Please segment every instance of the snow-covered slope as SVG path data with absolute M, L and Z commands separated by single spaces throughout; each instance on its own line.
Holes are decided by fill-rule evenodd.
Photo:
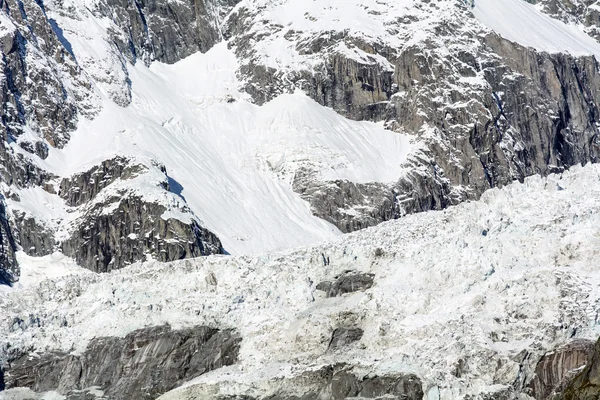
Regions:
M 272 255 L 233 257 L 215 256 L 166 264 L 152 262 L 103 275 L 82 275 L 53 279 L 0 296 L 3 312 L 0 332 L 12 347 L 32 346 L 39 351 L 54 349 L 81 352 L 92 337 L 125 334 L 137 328 L 168 323 L 176 328 L 200 324 L 239 330 L 242 340 L 239 364 L 206 374 L 182 388 L 165 395 L 164 399 L 208 398 L 203 393 L 257 396 L 276 390 L 281 380 L 323 365 L 347 362 L 373 374 L 391 372 L 413 372 L 423 380 L 425 391 L 435 398 L 458 400 L 469 394 L 492 392 L 511 387 L 518 390 L 530 377 L 538 356 L 573 337 L 594 337 L 600 332 L 597 323 L 600 301 L 600 275 L 596 266 L 600 247 L 600 166 L 590 165 L 544 179 L 537 177 L 486 193 L 481 201 L 463 204 L 444 211 L 413 215 L 316 246 Z M 315 287 L 320 282 L 330 280 L 348 270 L 375 275 L 375 286 L 365 291 L 328 299 Z M 355 326 L 365 330 L 361 340 L 338 350 L 328 350 L 332 330 L 340 326 Z M 461 362 L 468 367 L 455 374 Z M 7 323 L 18 320 L 29 321 L 17 325 Z M 522 356 L 524 349 L 531 353 L 525 360 Z M 331 261 L 324 266 L 324 256 Z
M 261 108 L 252 104 L 239 92 L 235 72 L 238 64 L 225 44 L 220 44 L 205 54 L 196 54 L 174 65 L 154 64 L 149 68 L 140 63 L 128 67 L 133 90 L 131 104 L 124 108 L 105 98 L 101 113 L 91 121 L 81 121 L 69 144 L 62 150 L 53 150 L 41 166 L 61 176 L 69 176 L 116 154 L 149 157 L 159 160 L 168 166 L 169 175 L 182 186 L 181 194 L 207 227 L 221 237 L 226 250 L 236 254 L 266 251 L 301 245 L 332 237 L 340 233 L 336 228 L 311 215 L 309 206 L 292 192 L 291 181 L 297 168 L 301 166 L 314 168 L 321 173 L 322 179 L 349 179 L 357 182 L 372 181 L 390 182 L 399 178 L 402 172 L 401 165 L 411 147 L 406 137 L 383 129 L 381 124 L 348 121 L 331 110 L 324 108 L 300 93 L 283 96 Z
M 600 43 L 591 37 L 579 26 L 566 24 L 543 13 L 537 7 L 522 0 L 476 0 L 472 11 L 479 21 L 505 38 L 526 46 L 549 52 L 567 52 L 573 55 L 593 55 L 600 60 Z

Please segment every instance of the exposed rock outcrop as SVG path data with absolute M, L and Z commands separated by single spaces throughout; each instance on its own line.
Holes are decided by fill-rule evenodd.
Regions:
M 49 146 L 62 147 L 66 144 L 80 116 L 92 117 L 97 111 L 91 101 L 94 95 L 89 81 L 78 65 L 67 41 L 53 19 L 48 16 L 43 1 L 26 0 L 22 1 L 7 0 L 0 2 L 0 16 L 1 20 L 0 41 L 0 182 L 19 188 L 42 185 L 52 176 L 32 162 L 31 157 L 47 158 Z M 29 219 L 23 229 L 16 229 L 7 208 L 2 205 L 2 241 L 6 250 L 0 261 L 0 274 L 5 275 L 0 281 L 9 281 L 18 279 L 18 269 L 14 255 L 17 242 L 24 242 L 23 246 L 40 248 L 33 231 L 21 238 L 21 234 L 34 228 Z
M 58 195 L 64 199 L 66 204 L 72 207 L 81 205 L 93 199 L 99 194 L 101 190 L 107 187 L 118 179 L 127 180 L 134 178 L 148 169 L 142 164 L 133 162 L 128 157 L 119 156 L 106 160 L 86 171 L 61 180 Z M 167 171 L 162 167 L 165 172 Z
M 172 261 L 186 258 L 223 253 L 222 245 L 216 235 L 201 226 L 193 218 L 188 222 L 184 222 L 177 218 L 163 218 L 167 208 L 160 204 L 146 201 L 140 197 L 128 197 L 122 198 L 117 196 L 109 199 L 109 203 L 98 204 L 86 211 L 85 215 L 76 222 L 77 227 L 66 241 L 62 242 L 61 247 L 64 254 L 73 257 L 78 264 L 96 272 L 106 272 L 123 267 L 133 262 L 145 260 L 149 256 L 160 261 Z M 104 211 L 107 206 L 111 209 L 109 214 Z
M 53 253 L 57 248 L 57 243 L 54 236 L 55 232 L 35 219 L 34 217 L 19 210 L 14 210 L 12 214 L 14 219 L 15 231 L 18 243 L 26 254 L 35 257 L 44 256 Z
M 70 177 L 59 180 L 54 179 L 45 184 L 43 197 L 57 197 L 52 202 L 64 201 L 67 212 L 45 218 L 43 214 L 35 214 L 20 206 L 19 196 L 14 192 L 12 200 L 13 208 L 6 225 L 15 250 L 17 243 L 29 256 L 44 256 L 58 250 L 75 259 L 78 264 L 95 272 L 107 272 L 150 257 L 162 261 L 169 261 L 224 252 L 219 238 L 203 226 L 180 195 L 170 192 L 170 182 L 174 182 L 167 174 L 165 167 L 153 160 L 141 160 L 117 156 Z
M 330 350 L 338 348 L 343 347 L 352 343 L 358 341 L 362 338 L 364 332 L 361 328 L 355 327 L 341 327 L 335 329 L 332 334 L 332 337 L 328 347 Z
M 123 34 L 114 32 L 113 39 L 120 52 L 133 62 L 139 59 L 147 63 L 156 60 L 168 63 L 174 63 L 198 51 L 206 52 L 221 39 L 219 27 L 220 21 L 239 0 L 196 0 L 181 2 L 172 2 L 161 0 L 146 0 L 131 2 L 119 0 L 107 0 L 99 5 L 99 13 L 104 16 L 113 17 L 115 22 L 122 30 Z
M 0 285 L 11 285 L 18 279 L 19 273 L 19 267 L 15 256 L 16 244 L 8 221 L 8 217 L 4 197 L 0 194 Z
M 81 116 L 93 119 L 102 106 L 98 93 L 106 93 L 117 105 L 126 106 L 131 102 L 131 84 L 127 65 L 140 59 L 147 63 L 154 60 L 173 63 L 197 51 L 206 51 L 221 39 L 219 25 L 221 19 L 238 1 L 231 0 L 179 2 L 151 1 L 122 2 L 118 0 L 99 1 L 89 8 L 79 9 L 63 2 L 23 1 L 7 0 L 0 3 L 2 26 L 0 30 L 0 98 L 2 105 L 0 112 L 0 181 L 17 188 L 43 186 L 54 177 L 36 165 L 32 158 L 48 158 L 50 146 L 61 148 L 66 145 Z M 48 254 L 57 248 L 51 229 L 30 215 L 14 209 L 7 214 L 3 237 L 22 246 L 26 253 L 36 256 Z M 128 171 L 108 171 L 104 164 L 87 174 L 63 181 L 60 189 L 70 188 L 62 193 L 69 206 L 81 206 L 112 181 L 108 173 L 126 180 Z M 186 238 L 193 243 L 178 250 L 177 255 L 161 257 L 165 259 L 211 253 L 220 249 L 220 242 L 196 223 L 187 227 Z M 65 31 L 77 31 L 91 18 L 109 18 L 105 34 L 80 35 L 81 43 L 71 44 Z M 174 253 L 170 248 L 181 235 L 182 227 L 175 227 L 176 234 L 166 234 L 169 245 L 156 244 L 156 252 Z M 0 261 L 0 271 L 11 271 L 12 280 L 17 278 L 14 255 Z M 89 45 L 95 49 L 91 54 L 75 52 Z M 106 179 L 89 183 L 86 179 L 101 176 Z
M 7 389 L 15 387 L 26 387 L 38 392 L 54 390 L 66 395 L 68 399 L 86 399 L 93 395 L 88 388 L 94 387 L 102 391 L 104 398 L 112 400 L 128 400 L 133 398 L 147 400 L 155 399 L 161 394 L 205 372 L 236 363 L 241 339 L 234 330 L 220 330 L 202 326 L 179 330 L 173 330 L 168 326 L 159 326 L 134 331 L 123 338 L 113 337 L 105 337 L 92 340 L 83 354 L 79 356 L 62 353 L 47 353 L 39 355 L 27 355 L 12 361 L 4 373 L 4 382 Z
M 343 232 L 351 232 L 378 224 L 379 222 L 395 218 L 398 214 L 395 195 L 387 184 L 377 183 L 368 183 L 364 184 L 356 183 L 347 180 L 325 181 L 316 180 L 309 171 L 300 170 L 295 173 L 293 184 L 293 189 L 311 204 L 313 214 L 334 224 Z
M 205 390 L 197 385 L 175 391 L 163 396 L 164 400 L 179 398 L 186 398 L 185 395 L 189 393 L 190 398 L 200 398 L 208 400 L 243 400 L 341 400 L 354 398 L 371 399 L 422 400 L 424 395 L 421 380 L 415 375 L 411 374 L 369 375 L 355 371 L 352 366 L 342 365 L 333 365 L 310 371 L 306 371 L 294 377 L 284 379 L 279 382 L 273 382 L 274 392 L 251 396 L 239 395 L 217 395 L 208 388 Z
M 146 163 L 122 157 L 116 157 L 88 170 L 61 181 L 59 194 L 69 206 L 78 206 L 82 215 L 71 224 L 67 238 L 60 245 L 64 254 L 73 257 L 79 265 L 96 272 L 107 272 L 150 257 L 162 261 L 169 261 L 206 255 L 224 253 L 221 243 L 216 235 L 200 225 L 183 198 L 169 192 L 169 181 L 165 167 L 153 161 Z M 143 185 L 153 187 L 151 194 L 139 192 L 130 182 L 134 179 L 151 181 Z
M 368 274 L 352 272 L 348 272 L 336 278 L 334 282 L 326 281 L 317 284 L 316 289 L 326 292 L 326 297 L 336 297 L 348 293 L 359 291 L 363 291 L 372 287 L 374 282 L 374 274 Z
M 69 132 L 74 128 L 80 111 L 86 114 L 89 106 L 89 82 L 83 77 L 74 57 L 46 14 L 43 3 L 32 0 L 19 1 L 7 0 L 0 3 L 0 11 L 4 16 L 0 43 L 3 61 L 1 68 L 3 78 L 0 82 L 0 98 L 2 104 L 0 130 L 3 142 L 10 138 L 18 142 L 26 122 L 31 129 L 53 146 L 61 147 L 69 140 Z
M 585 340 L 577 340 L 543 356 L 536 367 L 534 376 L 529 385 L 531 389 L 531 394 L 535 399 L 540 400 L 551 399 L 555 393 L 560 393 L 564 390 L 567 383 L 570 382 L 581 369 L 589 363 L 592 357 L 594 350 L 594 342 Z
M 600 398 L 600 340 L 595 343 L 591 357 L 587 359 L 585 368 L 574 377 L 566 386 L 563 391 L 552 398 L 556 400 L 595 400 Z M 585 354 L 586 358 L 590 356 L 590 354 Z M 579 357 L 584 356 L 581 353 Z

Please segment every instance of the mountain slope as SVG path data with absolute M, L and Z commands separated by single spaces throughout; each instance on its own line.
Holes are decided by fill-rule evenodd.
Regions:
M 76 105 L 59 137 L 42 140 L 41 115 L 25 113 L 5 143 L 5 190 L 10 222 L 3 237 L 16 236 L 16 245 L 6 246 L 12 255 L 20 244 L 27 255 L 46 255 L 63 248 L 67 237 L 55 225 L 62 216 L 47 224 L 33 212 L 50 203 L 60 208 L 56 183 L 119 155 L 152 159 L 166 167 L 172 188 L 193 214 L 195 222 L 218 236 L 226 252 L 243 254 L 303 245 L 416 212 L 447 207 L 468 199 L 476 199 L 486 190 L 537 173 L 543 174 L 598 159 L 597 113 L 599 79 L 595 61 L 588 57 L 575 58 L 560 54 L 548 55 L 513 44 L 489 32 L 487 25 L 511 39 L 528 39 L 541 50 L 569 50 L 575 55 L 598 52 L 599 45 L 584 33 L 541 14 L 535 7 L 509 0 L 476 2 L 473 9 L 451 0 L 438 3 L 411 1 L 374 3 L 369 1 L 311 3 L 291 1 L 263 3 L 259 1 L 183 3 L 163 7 L 158 3 L 139 3 L 137 7 L 105 0 L 28 3 L 20 21 L 8 5 L 3 12 L 6 25 L 52 37 L 44 46 L 20 41 L 17 28 L 9 28 L 4 35 L 22 46 L 22 52 L 8 51 L 6 78 L 16 76 L 9 71 L 32 54 L 53 65 L 56 51 L 63 55 L 51 76 L 64 86 L 65 100 Z M 537 31 L 512 32 L 509 22 L 522 15 L 539 22 Z M 33 211 L 19 205 L 20 191 L 32 185 L 49 192 L 26 199 Z M 41 62 L 25 62 L 24 76 L 33 76 L 44 68 Z M 13 78 L 11 93 L 30 87 Z M 125 238 L 140 233 L 113 227 Z M 32 245 L 29 241 L 38 232 L 44 239 Z M 118 267 L 137 260 L 132 258 L 114 263 Z M 117 253 L 114 239 L 107 254 Z M 62 104 L 44 95 L 45 103 Z M 341 117 L 378 122 L 352 122 Z M 106 223 L 119 225 L 117 215 Z M 556 47 L 548 47 L 548 34 Z
M 546 400 L 588 363 L 594 368 L 591 340 L 598 336 L 598 213 L 600 142 L 600 44 L 592 38 L 594 20 L 580 28 L 579 10 L 593 20 L 595 6 L 589 1 L 541 0 L 537 6 L 521 0 L 347 0 L 195 0 L 189 2 L 166 0 L 7 0 L 0 3 L 0 96 L 3 100 L 0 128 L 0 368 L 0 399 L 123 400 L 132 398 L 260 400 L 371 398 L 490 400 Z
M 597 166 L 588 166 L 544 179 L 537 177 L 486 193 L 480 202 L 467 203 L 442 211 L 413 215 L 312 247 L 270 255 L 234 257 L 217 256 L 171 263 L 146 263 L 104 275 L 85 274 L 46 281 L 0 297 L 0 304 L 5 312 L 0 330 L 7 341 L 3 354 L 19 355 L 18 349 L 34 348 L 43 361 L 51 349 L 85 356 L 90 369 L 103 365 L 99 354 L 85 352 L 90 339 L 106 336 L 123 336 L 139 328 L 169 324 L 177 330 L 198 325 L 235 330 L 241 337 L 239 358 L 232 367 L 215 370 L 163 397 L 167 399 L 218 398 L 237 395 L 263 399 L 278 393 L 284 398 L 316 390 L 321 381 L 309 375 L 327 366 L 346 364 L 357 377 L 416 375 L 425 393 L 440 399 L 495 398 L 524 399 L 539 357 L 574 338 L 592 338 L 598 334 L 596 317 L 600 300 L 596 262 L 599 247 L 598 210 L 600 171 Z M 359 329 L 361 336 L 331 344 L 335 329 Z M 64 380 L 59 391 L 66 394 L 74 384 Z M 5 381 L 10 382 L 18 371 L 6 368 Z M 341 279 L 354 279 L 354 286 L 341 284 Z M 43 385 L 58 388 L 54 377 Z M 327 281 L 339 289 L 323 291 Z

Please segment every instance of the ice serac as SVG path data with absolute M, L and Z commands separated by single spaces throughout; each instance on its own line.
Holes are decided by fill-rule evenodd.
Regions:
M 485 193 L 479 202 L 468 202 L 440 211 L 414 214 L 310 247 L 253 256 L 207 257 L 164 263 L 150 260 L 110 274 L 76 274 L 48 280 L 0 295 L 0 361 L 3 367 L 27 353 L 85 354 L 89 344 L 100 337 L 125 337 L 136 330 L 167 323 L 174 327 L 208 326 L 224 330 L 234 328 L 242 338 L 236 365 L 212 370 L 164 394 L 164 400 L 247 398 L 264 400 L 276 395 L 286 400 L 313 392 L 313 399 L 325 397 L 339 380 L 328 378 L 335 375 L 352 384 L 349 396 L 369 397 L 361 385 L 374 378 L 386 378 L 385 388 L 420 388 L 431 400 L 525 400 L 536 374 L 551 386 L 579 363 L 577 355 L 557 351 L 577 339 L 598 339 L 596 317 L 600 302 L 598 259 L 600 251 L 600 203 L 596 200 L 600 189 L 600 164 L 590 164 L 544 178 L 537 176 Z M 321 282 L 330 282 L 335 290 L 329 293 Z M 340 362 L 346 365 L 326 372 Z M 15 388 L 2 395 L 9 396 L 19 389 Z
M 15 387 L 29 388 L 36 392 L 55 391 L 64 395 L 69 399 L 80 399 L 86 390 L 95 389 L 111 400 L 127 400 L 132 399 L 151 400 L 186 381 L 209 371 L 237 362 L 240 340 L 239 334 L 232 330 L 222 330 L 201 326 L 178 330 L 174 330 L 167 325 L 136 330 L 123 338 L 113 337 L 100 337 L 91 341 L 83 354 L 77 355 L 57 352 L 38 354 L 26 354 L 10 362 L 4 373 L 4 383 L 7 389 Z
M 600 79 L 597 60 L 581 53 L 600 54 L 600 47 L 584 33 L 571 38 L 570 47 L 583 49 L 573 55 L 542 52 L 510 41 L 492 32 L 480 23 L 462 2 L 376 2 L 356 1 L 343 5 L 333 2 L 327 5 L 289 0 L 277 3 L 241 3 L 229 18 L 226 31 L 242 64 L 239 71 L 245 79 L 245 89 L 260 104 L 284 92 L 300 88 L 322 105 L 332 108 L 348 118 L 384 121 L 388 128 L 417 137 L 421 147 L 410 156 L 408 172 L 393 184 L 366 184 L 342 180 L 324 181 L 317 179 L 307 171 L 295 177 L 294 190 L 310 203 L 315 214 L 335 224 L 343 231 L 352 231 L 409 213 L 441 208 L 469 199 L 478 199 L 485 190 L 533 175 L 562 170 L 579 163 L 598 162 L 600 143 L 597 133 Z M 475 1 L 475 15 L 490 4 L 514 13 L 508 3 Z M 528 19 L 542 14 L 527 4 Z M 511 24 L 503 19 L 495 24 Z M 262 25 L 253 24 L 258 19 L 264 21 Z

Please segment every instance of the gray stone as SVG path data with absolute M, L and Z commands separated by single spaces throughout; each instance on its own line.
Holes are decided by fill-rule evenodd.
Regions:
M 128 157 L 118 156 L 111 159 L 106 160 L 86 171 L 61 180 L 58 195 L 63 198 L 68 206 L 79 206 L 95 198 L 101 190 L 107 187 L 118 179 L 125 180 L 132 179 L 148 169 L 142 164 L 133 162 Z
M 529 385 L 533 397 L 538 400 L 550 399 L 554 393 L 562 392 L 569 381 L 586 365 L 590 362 L 594 351 L 594 342 L 586 340 L 576 340 L 558 349 L 543 356 L 536 366 L 535 374 Z
M 222 254 L 224 250 L 218 237 L 208 230 L 202 227 L 194 220 L 187 223 L 175 218 L 162 219 L 166 207 L 160 204 L 148 202 L 139 197 L 131 196 L 126 198 L 114 197 L 107 203 L 97 204 L 80 218 L 69 238 L 61 243 L 61 248 L 64 254 L 74 258 L 78 264 L 95 272 L 106 272 L 126 266 L 137 261 L 146 260 L 147 255 L 164 262 L 213 254 Z M 105 207 L 112 203 L 119 203 L 108 213 L 104 212 Z
M 11 227 L 9 223 L 4 197 L 0 194 L 0 285 L 12 285 L 18 278 L 20 272 L 15 253 L 17 250 L 16 242 L 13 236 Z
M 133 62 L 139 59 L 146 63 L 156 60 L 167 63 L 174 63 L 198 51 L 205 52 L 215 45 L 221 38 L 219 30 L 219 22 L 235 5 L 240 0 L 192 0 L 180 2 L 172 2 L 164 0 L 143 0 L 132 2 L 121 0 L 107 0 L 99 6 L 98 14 L 113 18 L 126 35 L 114 35 L 113 39 L 117 45 L 121 54 L 125 54 Z M 123 42 L 122 36 L 128 37 L 128 42 Z
M 358 341 L 362 338 L 363 334 L 363 330 L 357 327 L 341 327 L 335 329 L 332 334 L 332 337 L 329 344 L 328 349 L 332 350 L 338 348 L 343 347 L 351 343 Z
M 10 362 L 5 371 L 4 381 L 7 389 L 15 387 L 28 387 L 38 393 L 53 390 L 66 395 L 70 400 L 95 398 L 93 392 L 85 389 L 93 387 L 100 389 L 106 399 L 117 400 L 141 399 L 146 400 L 154 399 L 169 390 L 204 373 L 236 362 L 241 339 L 233 330 L 220 330 L 202 326 L 174 331 L 168 326 L 158 326 L 134 331 L 124 338 L 108 337 L 93 339 L 83 354 L 78 356 L 61 353 L 44 353 L 40 355 L 26 355 Z
M 335 282 L 329 282 L 327 281 L 319 283 L 316 287 L 317 290 L 325 291 L 328 297 L 334 297 L 358 291 L 363 291 L 372 287 L 374 282 L 374 274 L 367 274 L 352 272 L 347 272 L 336 278 Z
M 28 255 L 36 257 L 44 256 L 53 253 L 56 249 L 57 244 L 54 238 L 54 232 L 39 222 L 32 216 L 17 210 L 12 212 L 15 228 L 13 229 L 19 244 L 24 252 Z
M 62 179 L 58 195 L 63 198 L 68 206 L 78 207 L 82 214 L 69 234 L 68 238 L 59 244 L 63 253 L 74 258 L 78 264 L 95 272 L 106 272 L 123 267 L 135 262 L 146 260 L 148 255 L 160 261 L 171 261 L 214 254 L 222 254 L 224 250 L 218 237 L 198 223 L 182 198 L 178 211 L 189 216 L 189 221 L 162 217 L 167 210 L 165 205 L 148 201 L 138 195 L 125 191 L 113 191 L 101 201 L 95 201 L 99 194 L 112 189 L 108 188 L 118 180 L 125 181 L 133 179 L 147 172 L 150 166 L 125 157 L 117 156 L 91 168 L 90 170 Z M 165 167 L 154 162 L 152 168 L 157 167 L 164 175 L 164 179 L 157 184 L 161 190 L 170 191 L 169 180 Z
M 358 184 L 346 181 L 320 181 L 314 171 L 299 170 L 293 183 L 294 190 L 310 203 L 313 214 L 331 222 L 346 233 L 411 213 L 443 208 L 468 200 L 476 200 L 489 188 L 502 186 L 532 175 L 559 172 L 579 163 L 598 162 L 600 155 L 600 137 L 594 128 L 600 120 L 600 79 L 597 61 L 592 57 L 573 57 L 569 55 L 539 53 L 485 31 L 464 28 L 459 24 L 448 24 L 435 27 L 438 36 L 424 41 L 421 45 L 395 49 L 349 36 L 344 33 L 329 32 L 298 43 L 296 50 L 301 54 L 320 54 L 322 62 L 311 69 L 283 74 L 263 66 L 254 55 L 251 44 L 259 39 L 248 26 L 256 17 L 251 10 L 239 6 L 229 17 L 226 30 L 232 47 L 243 62 L 238 73 L 247 81 L 246 90 L 259 105 L 280 94 L 300 88 L 316 101 L 351 119 L 385 121 L 387 128 L 421 138 L 425 146 L 406 161 L 407 173 L 394 184 Z M 365 57 L 359 62 L 342 53 L 329 51 L 339 43 L 362 50 Z M 477 27 L 472 15 L 465 11 L 460 18 L 465 25 Z M 383 70 L 376 56 L 385 58 L 393 67 L 393 72 Z M 485 85 L 466 83 L 477 74 L 483 77 Z M 449 53 L 436 51 L 442 41 Z M 274 32 L 284 28 L 273 25 Z
M 410 374 L 392 374 L 383 376 L 358 374 L 350 367 L 342 365 L 329 366 L 317 371 L 303 373 L 301 377 L 294 379 L 290 382 L 284 383 L 279 393 L 265 398 L 269 400 L 290 400 L 294 399 L 303 400 L 341 400 L 353 398 L 376 399 L 421 400 L 423 396 L 422 383 L 417 376 Z M 303 393 L 291 393 L 288 387 L 297 387 L 304 389 Z

